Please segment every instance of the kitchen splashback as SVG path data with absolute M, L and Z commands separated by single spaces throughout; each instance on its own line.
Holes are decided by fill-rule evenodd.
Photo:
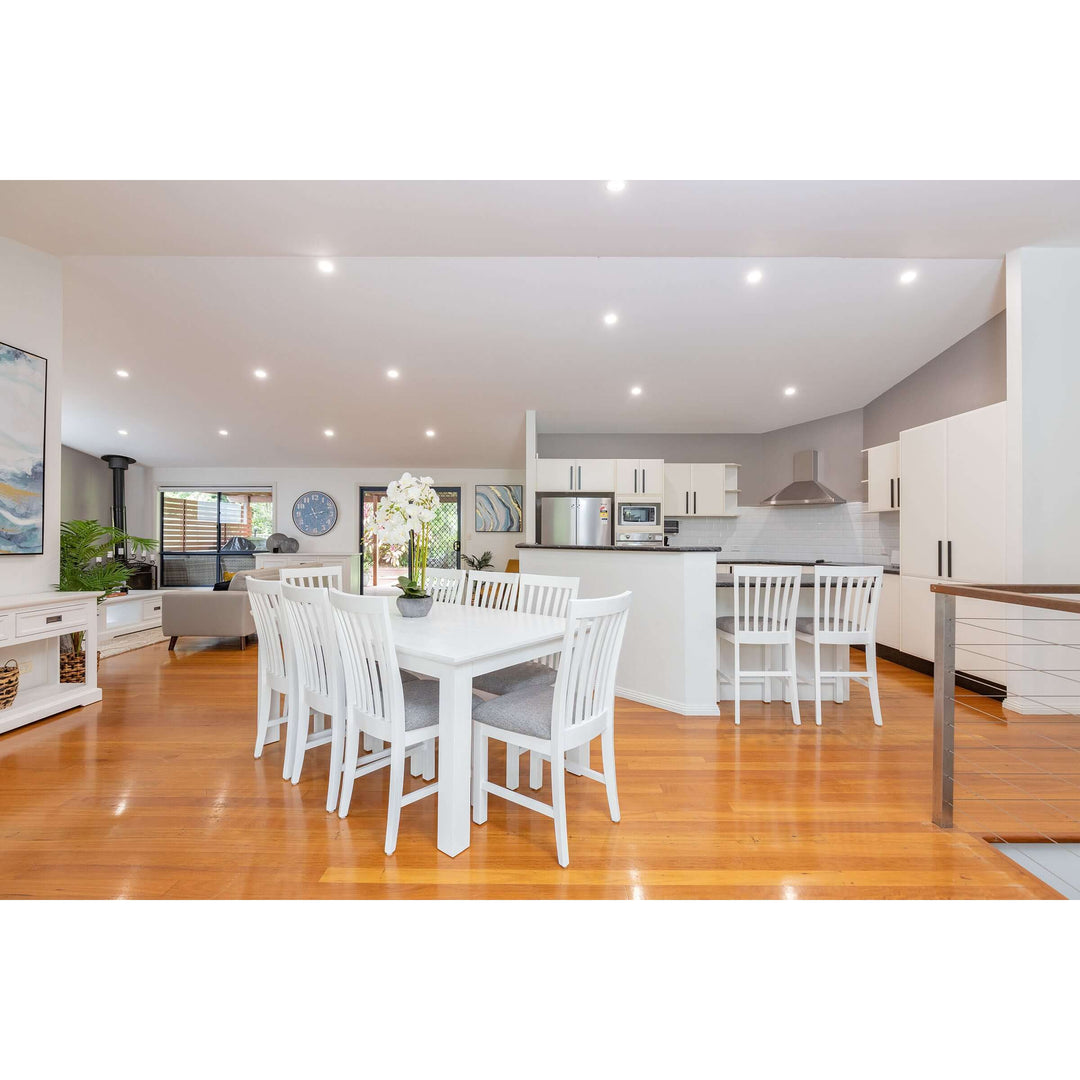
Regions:
M 840 505 L 804 508 L 740 507 L 739 516 L 734 518 L 679 518 L 679 534 L 668 537 L 672 546 L 722 546 L 724 555 L 739 558 L 845 561 L 887 565 L 891 560 L 891 552 L 899 548 L 899 514 L 866 513 L 864 503 L 851 502 Z

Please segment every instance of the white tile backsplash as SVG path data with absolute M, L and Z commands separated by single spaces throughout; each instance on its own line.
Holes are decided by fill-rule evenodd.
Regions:
M 679 518 L 679 535 L 670 537 L 671 546 L 723 546 L 723 554 L 736 559 L 787 559 L 808 563 L 820 559 L 833 562 L 844 561 L 886 565 L 890 563 L 892 551 L 899 548 L 899 514 L 867 513 L 863 502 L 850 502 L 835 506 L 784 508 L 762 507 L 741 507 L 738 518 Z

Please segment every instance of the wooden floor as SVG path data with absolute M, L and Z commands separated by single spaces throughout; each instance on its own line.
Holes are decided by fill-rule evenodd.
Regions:
M 487 825 L 473 827 L 471 849 L 452 860 L 435 850 L 435 798 L 404 808 L 397 853 L 383 855 L 387 771 L 359 780 L 347 821 L 324 812 L 327 747 L 310 753 L 299 787 L 281 781 L 282 742 L 253 759 L 256 652 L 231 643 L 182 641 L 174 654 L 159 645 L 103 660 L 104 702 L 0 736 L 0 894 L 6 897 L 727 898 L 1031 898 L 1057 895 L 967 830 L 940 831 L 929 823 L 932 704 L 930 679 L 905 669 L 882 664 L 884 728 L 875 728 L 861 687 L 847 706 L 827 705 L 822 729 L 808 722 L 795 729 L 783 704 L 744 704 L 742 729 L 734 728 L 728 705 L 718 718 L 686 718 L 619 700 L 616 737 L 622 822 L 610 822 L 601 785 L 568 776 L 570 868 L 558 867 L 550 820 L 492 797 Z M 493 776 L 504 760 L 492 744 Z

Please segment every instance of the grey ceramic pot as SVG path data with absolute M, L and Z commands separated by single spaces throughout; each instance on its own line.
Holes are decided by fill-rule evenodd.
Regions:
M 417 618 L 426 616 L 433 606 L 434 598 L 430 596 L 415 598 L 400 596 L 396 598 L 396 604 L 401 615 L 406 618 Z

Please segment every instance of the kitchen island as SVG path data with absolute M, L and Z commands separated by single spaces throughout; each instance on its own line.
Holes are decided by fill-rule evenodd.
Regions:
M 734 700 L 733 686 L 717 679 L 718 669 L 730 676 L 734 655 L 730 644 L 717 639 L 716 617 L 734 613 L 733 579 L 726 567 L 739 559 L 724 558 L 720 547 L 585 547 L 569 545 L 518 544 L 521 572 L 580 577 L 580 597 L 587 598 L 616 594 L 629 589 L 633 599 L 617 675 L 618 695 L 683 715 L 719 715 L 717 701 Z M 796 649 L 800 699 L 813 699 L 811 648 L 799 641 Z M 803 576 L 797 614 L 813 614 L 813 571 Z M 848 698 L 849 682 L 841 678 L 835 687 L 826 679 L 823 692 L 838 702 Z M 741 700 L 762 700 L 763 686 L 748 679 L 741 686 Z M 848 650 L 839 648 L 834 669 L 831 658 L 822 665 L 831 670 L 845 670 Z M 757 658 L 748 658 L 743 667 L 758 671 Z M 800 564 L 808 571 L 814 563 Z

